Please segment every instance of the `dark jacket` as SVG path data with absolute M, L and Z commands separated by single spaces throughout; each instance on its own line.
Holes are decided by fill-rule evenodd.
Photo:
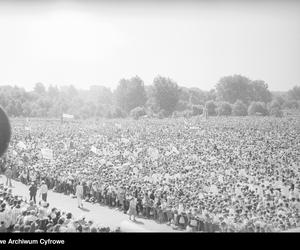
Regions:
M 31 195 L 36 195 L 37 191 L 37 186 L 35 185 L 31 185 L 29 189 Z

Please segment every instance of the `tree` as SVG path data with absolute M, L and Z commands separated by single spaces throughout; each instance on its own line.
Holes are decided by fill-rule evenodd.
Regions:
M 232 114 L 235 116 L 246 116 L 247 114 L 247 107 L 241 100 L 237 100 L 234 104 L 232 110 Z
M 289 100 L 291 101 L 287 101 L 284 103 L 284 107 L 290 109 L 297 109 L 299 108 L 299 104 L 298 102 L 294 100 Z
M 59 97 L 59 90 L 57 86 L 52 86 L 51 84 L 48 88 L 48 95 L 51 99 L 55 99 L 55 98 Z
M 219 103 L 219 104 L 217 108 L 217 111 L 218 115 L 222 115 L 227 116 L 231 115 L 232 111 L 232 109 L 231 105 L 227 102 L 223 102 Z
M 190 103 L 196 105 L 204 105 L 205 103 L 208 99 L 208 94 L 201 90 L 197 88 L 190 88 L 189 91 L 190 99 Z M 211 99 L 213 99 L 213 96 L 211 96 Z M 213 95 L 212 92 L 211 94 Z
M 288 91 L 288 95 L 290 99 L 295 100 L 300 100 L 300 86 L 295 86 L 290 90 Z
M 121 79 L 117 88 L 115 91 L 115 97 L 117 106 L 123 109 L 127 112 L 139 106 L 144 106 L 146 102 L 147 99 L 143 81 L 137 76 L 128 80 L 126 79 Z
M 249 94 L 250 90 L 250 88 L 251 80 L 246 77 L 239 75 L 235 75 L 231 76 L 227 76 L 220 79 L 216 86 L 217 96 L 218 100 L 222 101 L 226 101 L 230 103 L 234 103 L 238 100 L 240 100 L 247 104 L 250 99 L 251 99 Z
M 191 108 L 191 106 L 188 102 L 180 100 L 179 100 L 177 104 L 176 105 L 175 110 L 178 111 L 183 111 L 187 109 Z
M 281 104 L 278 102 L 280 101 L 274 100 L 269 104 L 269 108 L 270 110 L 276 108 L 282 109 L 281 108 Z
M 254 80 L 256 81 L 252 81 L 250 85 L 251 101 L 262 102 L 267 103 L 271 101 L 272 100 L 272 96 L 270 91 L 268 90 L 268 86 L 264 81 L 260 80 Z
M 281 109 L 278 107 L 273 107 L 270 111 L 270 115 L 277 117 L 283 117 L 283 113 Z
M 133 109 L 130 112 L 130 116 L 137 120 L 138 119 L 141 117 L 146 115 L 146 111 L 144 107 L 137 107 Z
M 208 100 L 205 104 L 205 107 L 207 110 L 208 115 L 216 115 L 216 108 L 217 106 L 214 101 L 210 100 L 209 102 Z
M 260 102 L 252 102 L 248 108 L 248 114 L 251 115 L 261 115 L 265 116 L 268 115 L 268 111 L 267 108 L 266 108 L 264 103 Z
M 203 111 L 203 106 L 201 105 L 192 105 L 192 114 L 193 116 L 202 115 Z
M 127 116 L 126 112 L 119 107 L 114 107 L 112 110 L 111 114 L 112 118 L 125 118 Z
M 154 94 L 155 102 L 159 108 L 165 110 L 169 116 L 175 109 L 177 102 L 178 104 L 179 98 L 179 89 L 177 83 L 176 83 L 169 78 L 159 76 L 154 79 Z
M 46 93 L 46 89 L 43 83 L 36 83 L 34 87 L 34 92 L 35 92 L 40 95 L 44 95 Z

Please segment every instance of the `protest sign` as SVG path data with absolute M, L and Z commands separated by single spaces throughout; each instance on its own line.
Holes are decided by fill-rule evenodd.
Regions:
M 91 149 L 92 152 L 98 155 L 100 154 L 100 151 L 94 146 L 92 146 Z
M 129 139 L 125 138 L 121 138 L 121 142 L 125 144 L 127 144 L 131 141 Z
M 31 129 L 31 128 L 27 126 L 25 127 L 25 131 L 29 131 L 30 133 Z
M 218 193 L 218 189 L 217 186 L 213 184 L 212 186 L 211 184 L 210 191 L 211 193 L 215 195 L 219 194 Z
M 26 150 L 27 148 L 26 144 L 24 142 L 20 141 L 19 143 L 18 141 L 17 148 L 18 146 L 21 150 L 22 149 Z
M 45 148 L 41 149 L 41 151 L 43 158 L 51 160 L 53 160 L 53 151 L 50 149 Z
M 172 147 L 172 152 L 176 154 L 179 154 L 179 152 L 175 146 Z
M 120 125 L 122 124 L 116 123 L 115 122 L 115 126 L 119 129 L 121 129 L 122 126 Z
M 148 152 L 152 160 L 157 160 L 159 157 L 159 153 L 158 149 L 150 147 L 148 150 Z

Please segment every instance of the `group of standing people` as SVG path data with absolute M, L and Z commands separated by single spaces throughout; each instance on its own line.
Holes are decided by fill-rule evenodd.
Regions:
M 44 121 L 32 122 L 30 135 L 25 132 L 22 122 L 12 122 L 14 133 L 11 148 L 7 153 L 7 164 L 17 171 L 13 178 L 23 179 L 28 182 L 44 180 L 50 189 L 70 195 L 77 195 L 78 206 L 82 208 L 82 200 L 102 203 L 113 207 L 117 206 L 129 214 L 133 220 L 140 215 L 160 221 L 181 228 L 191 227 L 197 230 L 259 231 L 264 230 L 282 231 L 300 225 L 299 211 L 300 207 L 300 176 L 299 169 L 300 155 L 299 151 L 300 135 L 299 118 L 247 117 L 213 117 L 208 119 L 193 119 L 138 120 L 84 122 L 80 124 L 67 124 L 59 125 L 54 121 Z M 54 160 L 44 159 L 40 154 L 41 148 L 51 148 L 54 152 Z M 20 150 L 17 145 L 20 140 L 28 147 Z M 80 180 L 82 187 L 76 187 Z

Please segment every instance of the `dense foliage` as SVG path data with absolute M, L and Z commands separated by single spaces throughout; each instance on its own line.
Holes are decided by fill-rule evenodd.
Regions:
M 286 92 L 270 92 L 266 83 L 261 80 L 252 81 L 246 77 L 239 75 L 222 77 L 216 85 L 216 88 L 209 91 L 204 91 L 197 88 L 188 88 L 179 86 L 176 82 L 169 78 L 160 76 L 156 77 L 151 85 L 145 85 L 143 81 L 140 77 L 136 76 L 129 79 L 121 79 L 117 87 L 114 91 L 108 88 L 101 86 L 92 86 L 87 90 L 80 90 L 71 85 L 59 87 L 51 85 L 47 87 L 42 83 L 36 83 L 32 91 L 27 91 L 23 88 L 15 86 L 0 86 L 0 104 L 10 117 L 54 117 L 59 118 L 64 113 L 72 114 L 77 118 L 103 117 L 110 118 L 124 118 L 131 114 L 131 111 L 138 107 L 143 108 L 155 116 L 162 118 L 174 115 L 187 117 L 199 115 L 203 114 L 203 107 L 206 107 L 210 116 L 215 115 L 225 115 L 244 116 L 248 114 L 262 113 L 264 115 L 271 114 L 280 116 L 282 109 L 299 109 L 300 97 L 299 93 L 300 87 L 296 86 Z

